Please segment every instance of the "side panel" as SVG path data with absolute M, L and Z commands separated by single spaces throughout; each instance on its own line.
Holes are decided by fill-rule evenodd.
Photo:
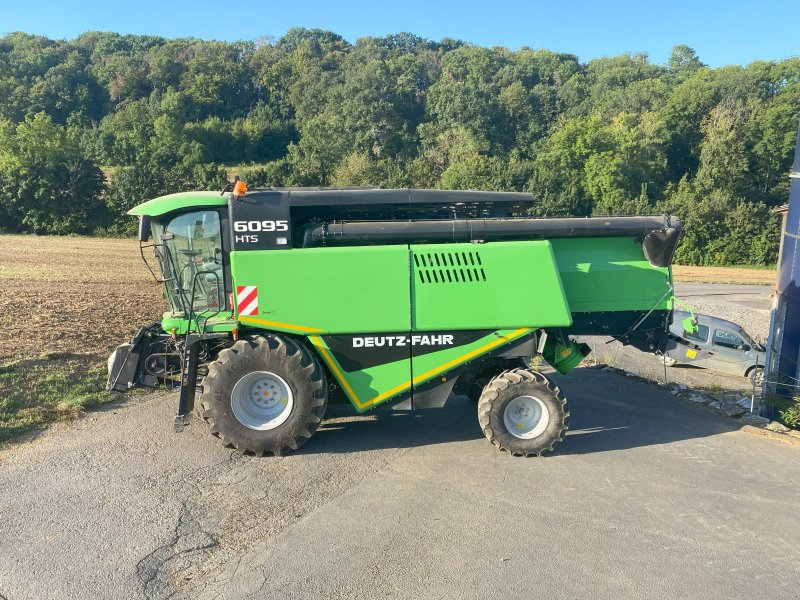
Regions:
M 494 331 L 468 332 L 476 334 L 474 341 L 466 344 L 446 348 L 434 353 L 423 353 L 417 345 L 413 346 L 412 367 L 412 377 L 414 386 L 418 387 L 436 377 L 447 377 L 448 372 L 461 365 L 495 350 L 531 332 L 533 328 L 523 327 L 514 329 L 505 329 Z
M 410 390 L 410 358 L 411 348 L 407 333 L 366 335 L 313 335 L 308 338 L 354 406 L 360 413 L 383 402 Z M 373 342 L 377 339 L 382 340 L 382 348 L 375 348 Z M 372 340 L 372 345 L 367 348 L 363 347 L 365 340 Z
M 634 237 L 606 237 L 602 238 L 576 238 L 552 240 L 553 249 L 570 308 L 574 313 L 614 311 L 630 311 L 671 310 L 671 295 L 667 293 L 671 277 L 670 267 L 659 268 L 651 266 L 643 254 L 642 247 Z
M 411 246 L 411 265 L 412 331 L 467 330 L 531 327 L 562 327 L 571 325 L 571 316 L 549 241 L 524 241 L 477 244 L 432 244 Z
M 529 333 L 531 328 L 518 328 L 513 330 L 485 331 L 443 331 L 419 333 L 397 333 L 338 335 L 312 335 L 308 338 L 358 411 L 362 412 L 407 392 L 437 377 L 447 377 L 448 372 L 468 362 L 495 350 Z M 409 367 L 409 358 L 413 352 L 413 377 Z
M 238 315 L 243 324 L 282 331 L 331 334 L 359 332 L 365 333 L 395 331 L 408 332 L 410 324 L 408 246 L 381 246 L 373 247 L 312 248 L 277 251 L 234 251 L 231 256 L 232 273 L 235 286 L 257 287 L 257 314 Z

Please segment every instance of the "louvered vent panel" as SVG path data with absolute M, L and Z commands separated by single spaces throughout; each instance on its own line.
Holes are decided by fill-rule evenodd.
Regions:
M 486 273 L 478 251 L 462 252 L 421 252 L 413 254 L 415 267 L 420 284 L 482 283 L 487 281 Z

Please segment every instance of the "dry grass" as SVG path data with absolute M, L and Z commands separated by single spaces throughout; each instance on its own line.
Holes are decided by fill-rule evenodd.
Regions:
M 158 320 L 165 307 L 159 288 L 140 259 L 137 241 L 71 237 L 0 236 L 0 332 L 0 441 L 38 424 L 73 416 L 85 407 L 110 400 L 103 388 L 105 362 L 111 349 L 132 336 L 139 326 Z
M 749 284 L 774 284 L 776 280 L 776 269 L 771 269 L 740 267 L 706 267 L 673 265 L 673 276 L 675 281 L 701 283 Z

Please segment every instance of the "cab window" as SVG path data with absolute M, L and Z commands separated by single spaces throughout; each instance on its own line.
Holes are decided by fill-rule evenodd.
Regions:
M 705 343 L 708 341 L 709 333 L 709 327 L 702 325 L 698 325 L 698 329 L 697 333 L 693 333 L 684 331 L 684 336 L 688 339 Z
M 739 336 L 729 331 L 721 329 L 716 329 L 714 336 L 714 345 L 734 349 L 741 349 L 744 345 L 743 339 Z
M 164 246 L 167 251 L 162 262 L 162 268 L 173 310 L 186 312 L 193 300 L 193 310 L 195 314 L 207 311 L 217 311 L 224 306 L 224 290 L 220 222 L 219 214 L 215 211 L 199 211 L 178 216 L 170 220 L 161 231 L 156 231 L 156 237 Z

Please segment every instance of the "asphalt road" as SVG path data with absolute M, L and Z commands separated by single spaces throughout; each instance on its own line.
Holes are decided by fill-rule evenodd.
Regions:
M 769 310 L 772 305 L 772 299 L 773 285 L 743 285 L 694 283 L 676 282 L 675 287 L 675 292 L 678 297 L 690 302 L 694 299 L 709 300 L 721 305 L 728 305 L 737 307 Z
M 800 598 L 800 447 L 742 433 L 734 421 L 702 411 L 649 384 L 602 370 L 581 368 L 559 380 L 570 402 L 573 427 L 556 453 L 541 459 L 513 458 L 496 450 L 481 436 L 471 401 L 457 397 L 445 408 L 416 414 L 381 412 L 357 418 L 341 407 L 301 452 L 280 459 L 239 456 L 223 447 L 198 422 L 179 435 L 170 432 L 176 396 L 157 393 L 54 429 L 38 439 L 0 453 L 0 596 L 10 599 L 129 598 L 553 598 Z

